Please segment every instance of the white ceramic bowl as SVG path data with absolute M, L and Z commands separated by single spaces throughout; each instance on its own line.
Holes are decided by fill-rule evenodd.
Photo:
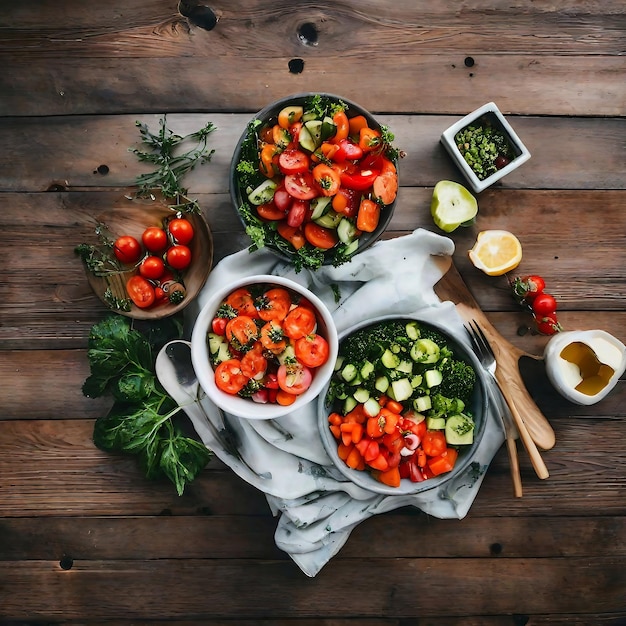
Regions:
M 200 312 L 195 323 L 191 340 L 192 362 L 200 384 L 210 399 L 219 407 L 228 413 L 252 420 L 264 420 L 273 419 L 294 411 L 315 399 L 330 380 L 338 354 L 338 339 L 336 327 L 328 309 L 320 299 L 312 292 L 294 281 L 281 277 L 270 275 L 255 275 L 238 280 L 216 291 Z M 307 299 L 316 309 L 318 320 L 317 332 L 327 340 L 329 347 L 329 356 L 325 364 L 313 370 L 313 381 L 305 392 L 297 396 L 295 403 L 285 406 L 274 403 L 258 403 L 251 399 L 225 393 L 216 386 L 213 366 L 211 365 L 207 338 L 217 310 L 228 295 L 238 288 L 252 285 L 272 285 L 285 288 Z
M 440 140 L 445 148 L 462 172 L 474 191 L 479 193 L 487 188 L 517 168 L 529 159 L 531 154 L 498 108 L 495 103 L 490 102 L 470 113 L 444 131 Z M 471 124 L 477 122 L 483 115 L 495 127 L 499 129 L 507 138 L 513 150 L 514 158 L 504 167 L 488 177 L 481 180 L 472 169 L 458 149 L 455 137 L 458 132 Z
M 471 365 L 477 374 L 471 402 L 465 409 L 471 413 L 475 422 L 474 439 L 472 445 L 460 446 L 458 459 L 452 471 L 423 481 L 415 483 L 403 477 L 399 488 L 385 485 L 372 476 L 369 471 L 351 469 L 338 457 L 337 442 L 329 428 L 328 418 L 331 411 L 339 408 L 329 404 L 327 398 L 328 384 L 318 399 L 318 426 L 324 447 L 336 468 L 348 479 L 359 486 L 373 492 L 386 495 L 411 495 L 438 488 L 462 474 L 474 459 L 475 453 L 484 435 L 488 412 L 488 396 L 485 371 L 472 351 L 448 333 L 446 329 L 431 322 L 427 322 L 415 316 L 395 316 L 391 315 L 374 318 L 363 322 L 348 331 L 341 334 L 339 338 L 340 343 L 359 329 L 385 321 L 401 320 L 405 321 L 414 320 L 424 327 L 429 327 L 437 331 L 447 339 L 447 344 L 457 358 Z

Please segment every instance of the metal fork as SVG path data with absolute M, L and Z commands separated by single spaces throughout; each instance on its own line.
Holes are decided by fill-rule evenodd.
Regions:
M 496 382 L 508 406 L 522 441 L 538 477 L 544 479 L 548 477 L 549 473 L 536 445 L 531 436 L 505 385 L 501 383 L 496 374 L 497 370 L 497 364 L 493 350 L 482 329 L 475 320 L 470 320 L 465 327 L 472 341 L 476 353 L 485 369 Z M 521 480 L 519 476 L 519 464 L 517 458 L 517 451 L 514 438 L 506 423 L 506 416 L 502 415 L 507 441 L 507 447 L 511 464 L 511 471 L 514 483 L 515 494 L 521 493 Z

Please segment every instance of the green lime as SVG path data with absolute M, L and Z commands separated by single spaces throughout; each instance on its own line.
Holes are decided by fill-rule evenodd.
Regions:
M 476 198 L 463 186 L 453 181 L 443 180 L 435 184 L 431 204 L 431 214 L 437 227 L 446 232 L 451 232 L 462 225 L 468 225 L 472 223 L 478 211 L 478 204 Z

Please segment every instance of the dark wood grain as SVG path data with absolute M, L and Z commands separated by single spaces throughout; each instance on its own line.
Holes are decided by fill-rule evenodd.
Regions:
M 537 333 L 530 315 L 513 301 L 507 277 L 488 277 L 471 265 L 467 254 L 481 229 L 506 229 L 519 235 L 524 257 L 516 273 L 541 273 L 558 303 L 559 320 L 566 330 L 601 328 L 626 341 L 626 181 L 623 164 L 626 125 L 625 6 L 622 0 L 555 1 L 491 0 L 457 3 L 441 0 L 304 2 L 237 0 L 208 2 L 167 0 L 68 0 L 64 2 L 0 0 L 0 267 L 0 623 L 5 624 L 156 624 L 223 626 L 616 626 L 626 623 L 626 455 L 623 444 L 626 413 L 626 378 L 599 404 L 584 407 L 566 402 L 549 384 L 542 361 L 521 358 L 521 372 L 530 393 L 554 429 L 557 443 L 544 456 L 551 478 L 539 481 L 525 453 L 520 455 L 524 496 L 513 498 L 505 447 L 496 453 L 471 510 L 463 520 L 439 520 L 408 506 L 361 522 L 338 554 L 311 580 L 274 543 L 276 524 L 264 495 L 214 458 L 179 498 L 169 480 L 147 481 L 135 457 L 98 450 L 92 440 L 94 420 L 109 410 L 111 398 L 89 399 L 81 391 L 89 370 L 86 353 L 89 330 L 109 313 L 92 291 L 73 247 L 92 237 L 96 218 L 130 192 L 138 174 L 149 170 L 127 149 L 138 144 L 137 120 L 155 129 L 164 113 L 172 130 L 184 135 L 211 121 L 218 127 L 208 141 L 215 152 L 210 163 L 197 168 L 184 180 L 212 229 L 215 263 L 250 244 L 229 197 L 229 168 L 235 145 L 252 114 L 279 97 L 300 92 L 332 92 L 362 104 L 395 134 L 395 144 L 406 153 L 399 165 L 400 191 L 386 239 L 424 228 L 437 231 L 429 214 L 432 189 L 440 179 L 464 181 L 438 141 L 444 128 L 489 100 L 498 104 L 533 155 L 526 164 L 480 195 L 476 224 L 452 232 L 455 265 L 492 326 L 517 349 L 541 356 L 548 338 Z M 205 29 L 183 15 L 211 10 L 218 21 Z M 176 420 L 189 432 L 186 417 Z

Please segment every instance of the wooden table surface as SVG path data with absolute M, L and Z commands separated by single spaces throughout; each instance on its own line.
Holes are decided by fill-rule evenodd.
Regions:
M 505 449 L 498 451 L 472 509 L 463 521 L 434 519 L 412 508 L 374 517 L 356 527 L 342 551 L 311 579 L 274 545 L 275 522 L 262 495 L 214 459 L 180 498 L 169 481 L 148 482 L 134 458 L 99 451 L 92 442 L 94 420 L 108 411 L 110 399 L 87 399 L 80 391 L 88 372 L 86 349 L 88 330 L 108 313 L 91 290 L 73 249 L 93 232 L 92 217 L 119 198 L 145 169 L 127 149 L 138 142 L 136 119 L 155 127 L 165 112 L 171 129 L 184 134 L 211 120 L 219 129 L 210 137 L 215 158 L 185 179 L 191 195 L 199 200 L 215 238 L 215 261 L 249 245 L 228 196 L 228 169 L 235 143 L 253 113 L 278 97 L 306 91 L 335 93 L 361 104 L 389 126 L 406 155 L 400 166 L 401 190 L 388 237 L 421 227 L 436 230 L 428 213 L 433 186 L 440 179 L 463 180 L 438 143 L 442 130 L 485 102 L 496 101 L 532 153 L 530 161 L 480 196 L 477 224 L 452 233 L 457 266 L 491 322 L 513 345 L 540 355 L 547 338 L 532 332 L 530 316 L 513 302 L 505 278 L 489 278 L 470 265 L 466 254 L 481 229 L 507 229 L 518 235 L 525 251 L 519 273 L 541 273 L 557 300 L 564 329 L 602 328 L 626 341 L 626 118 L 626 5 L 620 0 L 537 2 L 530 0 L 423 1 L 259 2 L 240 0 L 181 3 L 180 12 L 175 0 L 109 1 L 78 0 L 17 2 L 0 0 L 0 239 L 1 288 L 0 315 L 0 616 L 2 623 L 55 624 L 154 623 L 405 626 L 409 624 L 624 624 L 626 620 L 626 383 L 622 380 L 606 399 L 590 408 L 571 405 L 551 389 L 542 362 L 523 363 L 527 385 L 556 432 L 556 446 L 543 455 L 551 476 L 541 482 L 522 454 L 523 499 L 513 498 Z

